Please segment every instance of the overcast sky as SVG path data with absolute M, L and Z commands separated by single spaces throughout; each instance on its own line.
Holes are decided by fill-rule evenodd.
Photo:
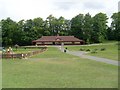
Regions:
M 41 18 L 45 19 L 51 14 L 57 18 L 61 16 L 65 17 L 66 19 L 70 19 L 77 15 L 81 13 L 84 14 L 88 13 L 88 12 L 93 16 L 97 13 L 101 12 L 106 13 L 109 18 L 113 13 L 114 13 L 118 11 L 118 1 L 120 0 L 0 0 L 0 20 L 2 19 L 6 19 L 8 17 L 16 21 L 18 21 L 22 19 L 32 19 L 38 17 L 43 17 Z

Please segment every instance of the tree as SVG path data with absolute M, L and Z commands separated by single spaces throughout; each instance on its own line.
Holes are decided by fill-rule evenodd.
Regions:
M 111 27 L 108 27 L 107 32 L 107 39 L 110 40 L 115 40 L 114 33 L 114 32 Z
M 22 36 L 22 40 L 24 43 L 22 44 L 27 45 L 33 44 L 30 42 L 33 42 L 31 41 L 39 38 L 43 35 L 44 31 L 43 26 L 44 22 L 42 18 L 36 18 L 32 20 L 32 19 L 27 20 L 23 23 L 25 24 L 21 26 L 24 26 L 21 28 L 23 33 Z
M 59 17 L 58 22 L 57 26 L 58 24 L 58 34 L 63 35 L 64 35 L 65 25 L 65 21 L 64 17 L 60 16 L 62 17 Z
M 58 26 L 57 30 L 58 28 L 58 34 L 60 35 L 64 35 L 62 36 L 67 35 L 68 35 L 70 28 L 70 24 L 71 26 L 70 20 L 66 20 L 65 18 L 61 16 L 62 17 L 59 17 L 57 24 L 58 22 L 57 26 L 58 24 L 57 28 Z
M 2 24 L 0 20 L 0 47 L 2 47 Z
M 34 33 L 33 39 L 37 39 L 41 37 L 44 33 L 44 23 L 43 19 L 39 17 L 40 18 L 37 18 L 33 19 L 33 33 L 34 31 L 33 35 Z M 37 36 L 37 37 L 36 38 L 36 36 Z
M 47 28 L 50 33 L 50 35 L 56 35 L 56 33 L 58 33 L 56 29 L 56 24 L 57 20 L 54 16 L 50 15 L 49 15 L 46 20 L 45 23 L 46 30 Z
M 5 19 L 7 20 L 2 19 L 4 20 L 1 20 L 2 26 L 2 45 L 5 46 L 13 45 L 14 43 L 15 40 L 16 42 L 17 38 L 15 38 L 19 33 L 17 31 L 17 23 L 9 18 Z
M 112 21 L 111 26 L 112 32 L 113 30 L 115 40 L 118 40 L 119 42 L 120 38 L 120 30 L 119 32 L 120 28 L 120 12 L 116 13 L 113 13 L 112 17 L 111 15 Z
M 83 35 L 84 35 L 83 39 L 84 39 L 86 43 L 92 43 L 91 37 L 92 33 L 92 29 L 93 31 L 92 27 L 93 23 L 91 15 L 89 13 L 84 16 L 84 20 L 83 24 L 84 22 L 83 31 Z
M 63 16 L 62 18 L 62 16 L 57 19 L 57 18 L 51 15 L 49 15 L 46 20 L 45 23 L 45 32 L 44 30 L 45 34 L 50 35 L 48 34 L 53 35 L 58 35 L 56 34 L 63 35 L 68 35 L 68 30 L 70 30 L 70 21 L 65 19 Z
M 91 38 L 93 42 L 97 43 L 102 42 L 107 38 L 106 35 L 107 31 L 107 27 L 108 29 L 106 22 L 107 24 L 107 19 L 108 19 L 106 14 L 100 13 L 96 14 L 93 18 L 93 27 L 92 38 Z
M 58 18 L 54 17 L 53 15 L 49 15 L 46 19 L 45 21 L 40 17 L 32 19 L 26 20 L 21 20 L 18 22 L 16 22 L 9 18 L 1 20 L 0 22 L 2 30 L 2 34 L 0 33 L 1 34 L 3 39 L 0 38 L 0 41 L 2 41 L 3 46 L 16 45 L 14 44 L 23 45 L 29 45 L 33 44 L 31 43 L 32 41 L 37 39 L 44 35 L 50 36 L 54 36 L 58 34 L 61 35 L 72 35 L 80 39 L 82 39 L 86 41 L 86 43 L 97 43 L 101 42 L 106 39 L 111 40 L 116 39 L 114 40 L 119 40 L 120 31 L 119 33 L 120 25 L 120 11 L 119 13 L 115 13 L 111 16 L 112 20 L 111 27 L 108 28 L 107 23 L 107 15 L 103 13 L 99 13 L 97 14 L 93 17 L 88 13 L 84 15 L 82 14 L 80 14 L 74 17 L 70 20 L 68 20 L 61 16 Z
M 84 15 L 82 14 L 80 14 L 78 15 L 73 18 L 72 17 L 71 23 L 71 27 L 70 34 L 78 38 L 83 39 L 84 38 L 83 35 L 83 29 Z

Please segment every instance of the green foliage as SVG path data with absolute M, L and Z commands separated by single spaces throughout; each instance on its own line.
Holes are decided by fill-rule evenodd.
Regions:
M 99 50 L 104 51 L 106 50 L 106 48 L 102 48 Z
M 71 35 L 73 35 L 78 38 L 83 39 L 83 29 L 84 15 L 82 14 L 80 14 L 78 15 L 73 18 L 72 17 L 71 24 L 71 32 L 70 30 Z
M 12 20 L 9 18 L 5 19 L 7 20 L 3 20 L 1 21 L 2 25 L 2 44 L 6 46 L 11 45 L 15 43 L 19 40 L 20 36 L 19 38 L 19 33 L 17 31 L 18 27 L 17 29 L 17 23 Z
M 92 43 L 96 43 L 103 42 L 105 38 L 106 40 L 107 36 L 107 26 L 106 22 L 107 24 L 107 19 L 108 19 L 106 14 L 100 13 L 97 14 L 93 17 L 91 17 L 91 15 L 89 13 L 84 16 L 83 14 L 81 14 L 77 15 L 76 17 L 72 18 L 71 23 L 71 35 L 73 35 L 81 39 L 85 40 L 86 44 Z
M 86 44 L 88 44 L 92 42 L 92 38 L 91 40 L 92 35 L 93 27 L 92 29 L 93 20 L 90 14 L 89 13 L 84 16 L 84 20 L 83 33 L 83 37 L 84 35 L 83 39 L 85 40 Z
M 90 52 L 93 53 L 97 53 L 97 50 L 99 49 L 94 49 Z
M 70 21 L 65 19 L 65 18 L 61 16 L 61 17 L 58 18 L 58 19 L 51 15 L 49 15 L 46 20 L 45 23 L 45 27 L 46 31 L 45 29 L 45 36 L 47 34 L 48 36 L 48 32 L 49 30 L 50 35 L 58 35 L 56 34 L 63 35 L 68 35 L 68 34 L 70 27 Z M 46 32 L 47 29 L 48 31 Z
M 2 47 L 2 27 L 1 29 L 2 25 L 1 27 L 1 21 L 0 23 L 0 47 Z
M 92 40 L 96 43 L 103 42 L 106 37 L 107 30 L 107 26 L 106 22 L 107 24 L 107 19 L 108 19 L 106 14 L 100 13 L 96 14 L 93 18 L 93 27 L 92 36 Z
M 90 49 L 86 49 L 86 51 L 90 51 Z
M 111 39 L 114 39 L 120 41 L 120 30 L 119 32 L 120 28 L 120 12 L 116 13 L 114 13 L 111 17 L 112 19 L 111 28 L 113 32 L 114 33 L 112 33 L 114 37 Z
M 113 31 L 111 27 L 108 27 L 107 32 L 107 39 L 110 40 L 115 40 L 114 31 L 114 29 Z
M 84 48 L 80 48 L 80 51 L 84 51 L 85 49 Z
M 21 20 L 18 22 L 16 22 L 9 18 L 1 20 L 0 23 L 0 30 L 2 27 L 2 38 L 0 38 L 1 41 L 2 39 L 2 45 L 5 46 L 11 46 L 16 44 L 21 45 L 31 45 L 33 40 L 35 40 L 41 37 L 42 36 L 52 36 L 56 35 L 67 36 L 72 35 L 80 39 L 82 39 L 84 40 L 86 44 L 93 43 L 99 43 L 104 41 L 105 40 L 119 40 L 119 35 L 120 35 L 119 31 L 120 27 L 119 22 L 120 24 L 119 16 L 120 18 L 120 11 L 119 13 L 115 13 L 111 16 L 112 20 L 111 27 L 108 27 L 107 24 L 107 15 L 103 13 L 99 13 L 92 17 L 89 13 L 85 14 L 79 14 L 70 20 L 68 20 L 61 16 L 62 17 L 57 18 L 52 15 L 49 15 L 44 21 L 43 19 L 39 17 L 37 18 L 26 20 Z

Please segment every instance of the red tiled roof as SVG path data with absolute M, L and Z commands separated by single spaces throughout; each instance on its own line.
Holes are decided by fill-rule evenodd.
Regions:
M 52 41 L 50 42 L 59 41 L 66 41 L 66 42 L 70 41 L 70 42 L 74 41 L 79 42 L 84 40 L 81 40 L 73 36 L 42 36 L 41 38 L 33 41 L 34 42 L 40 42 L 45 41 L 43 42 L 47 41 L 46 42 Z

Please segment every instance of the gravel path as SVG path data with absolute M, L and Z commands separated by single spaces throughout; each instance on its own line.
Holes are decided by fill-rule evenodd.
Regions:
M 118 66 L 120 66 L 120 62 L 118 61 L 113 60 L 99 57 L 94 56 L 86 55 L 87 52 L 81 51 L 68 51 L 68 49 L 66 53 L 77 56 L 84 58 L 87 58 L 88 59 L 97 61 L 106 63 Z M 62 49 L 58 47 L 58 49 L 62 51 L 63 53 L 63 49 Z
M 67 51 L 67 53 L 72 55 L 79 56 L 80 57 L 89 59 L 97 61 L 106 63 L 114 65 L 117 65 L 117 67 L 119 62 L 114 60 L 103 58 L 98 57 L 94 56 L 85 55 L 85 52 L 75 51 L 77 52 L 73 51 L 75 52 L 69 51 Z M 119 63 L 119 67 L 120 65 Z

